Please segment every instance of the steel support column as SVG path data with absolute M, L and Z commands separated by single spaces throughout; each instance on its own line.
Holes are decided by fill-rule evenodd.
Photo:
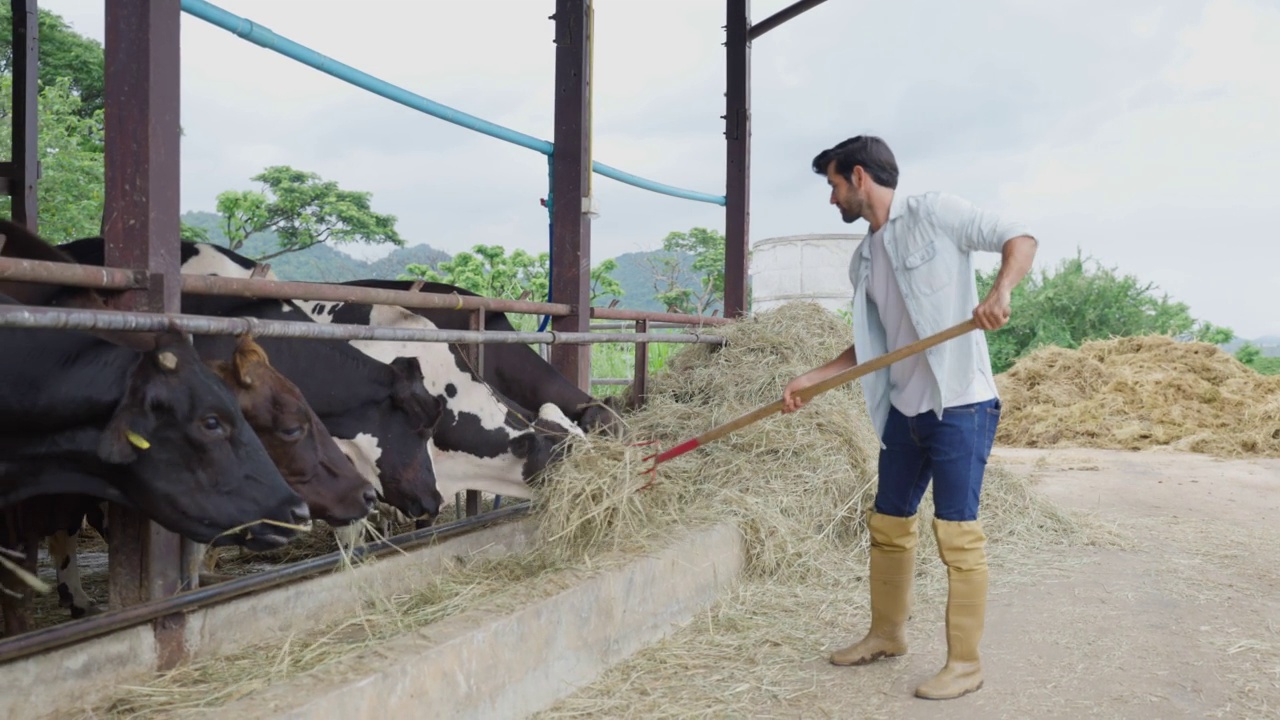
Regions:
M 36 186 L 39 173 L 38 124 L 38 0 L 11 0 L 12 18 L 12 129 L 11 162 L 6 164 L 3 174 L 7 180 L 6 193 L 11 196 L 11 217 L 14 222 L 26 226 L 34 232 L 38 231 Z
M 590 107 L 590 26 L 591 0 L 556 0 L 555 26 L 556 78 L 554 149 L 552 161 L 552 270 L 551 301 L 574 306 L 572 314 L 552 319 L 552 330 L 559 332 L 589 332 L 590 314 L 590 219 L 583 206 L 590 184 L 591 163 L 589 111 Z M 583 345 L 552 345 L 549 353 L 551 365 L 584 391 L 590 392 L 590 347 Z
M 123 292 L 115 301 L 116 308 L 157 312 L 180 311 L 179 240 L 179 62 L 180 0 L 108 0 L 105 9 L 105 265 L 148 271 L 148 288 Z M 126 607 L 176 594 L 182 585 L 182 539 L 139 514 L 112 505 L 109 523 L 110 606 Z M 156 620 L 162 667 L 170 667 L 183 657 L 181 615 Z
M 725 135 L 727 144 L 726 163 L 726 208 L 725 291 L 724 317 L 738 318 L 747 312 L 747 295 L 749 235 L 750 86 L 750 0 L 727 0 L 726 39 L 725 45 L 727 56 Z

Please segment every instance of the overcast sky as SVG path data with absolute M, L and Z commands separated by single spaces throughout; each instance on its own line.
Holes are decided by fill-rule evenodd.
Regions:
M 809 163 L 816 151 L 863 131 L 886 137 L 903 168 L 899 193 L 945 190 L 1030 224 L 1041 241 L 1037 265 L 1050 265 L 1078 250 L 1155 283 L 1203 317 L 1249 337 L 1280 333 L 1280 256 L 1274 226 L 1280 155 L 1280 11 L 1270 0 L 1074 0 L 983 0 L 975 2 L 831 0 L 756 41 L 753 50 L 752 240 L 801 233 L 865 231 L 865 223 L 844 225 Z M 547 245 L 545 157 L 398 106 L 185 15 L 182 21 L 182 210 L 211 210 L 218 191 L 253 187 L 248 178 L 269 164 L 288 164 L 372 193 L 376 209 L 396 215 L 404 238 L 454 252 L 482 242 L 541 252 Z M 363 0 L 359 5 L 337 0 L 221 0 L 217 3 L 304 45 L 439 102 L 544 139 L 552 139 L 554 50 L 551 0 Z M 596 0 L 594 159 L 660 182 L 714 194 L 724 193 L 724 0 Z M 657 195 L 596 175 L 593 185 L 603 213 L 593 224 L 593 262 L 625 252 L 657 248 L 666 232 L 698 226 L 724 228 L 723 208 Z M 102 0 L 42 0 L 83 33 L 102 40 Z M 791 0 L 753 0 L 753 18 L 762 19 Z

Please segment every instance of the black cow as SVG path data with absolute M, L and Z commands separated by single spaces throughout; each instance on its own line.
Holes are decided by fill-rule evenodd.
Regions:
M 199 358 L 186 337 L 176 333 L 157 334 L 154 350 L 137 351 L 82 332 L 64 330 L 0 328 L 0 507 L 46 494 L 86 494 L 136 507 L 168 529 L 198 542 L 218 545 L 240 543 L 257 550 L 281 546 L 295 531 L 258 521 L 267 520 L 296 525 L 310 521 L 307 505 L 288 485 L 244 419 L 231 392 Z M 0 296 L 0 304 L 17 305 L 9 296 Z

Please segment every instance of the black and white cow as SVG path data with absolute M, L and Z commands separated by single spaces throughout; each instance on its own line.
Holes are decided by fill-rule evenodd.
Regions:
M 445 413 L 432 438 L 438 487 L 447 499 L 460 490 L 480 490 L 503 496 L 531 498 L 530 485 L 547 465 L 560 457 L 564 440 L 573 435 L 582 436 L 582 431 L 553 404 L 545 404 L 535 414 L 482 382 L 460 352 L 443 342 L 398 342 L 354 340 L 352 346 L 379 360 L 394 355 L 416 356 L 423 368 L 426 390 L 442 400 Z M 400 306 L 302 301 L 292 301 L 306 310 L 316 322 L 386 326 L 384 327 L 434 329 L 432 322 Z
M 487 344 L 483 378 L 485 382 L 523 407 L 540 408 L 552 403 L 566 416 L 586 432 L 613 432 L 619 427 L 619 415 L 614 398 L 595 398 L 570 381 L 527 344 Z M 469 330 L 472 311 L 435 308 L 414 308 L 409 310 L 429 320 L 434 327 L 453 330 Z M 407 291 L 414 287 L 415 281 L 362 279 L 341 283 L 352 286 Z M 418 288 L 420 292 L 480 297 L 478 293 L 450 284 L 426 282 Z M 485 311 L 485 330 L 490 331 L 509 332 L 515 329 L 504 311 Z

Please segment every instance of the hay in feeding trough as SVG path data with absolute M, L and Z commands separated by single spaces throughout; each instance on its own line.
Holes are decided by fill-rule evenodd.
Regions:
M 1163 447 L 1226 457 L 1257 455 L 1280 456 L 1280 378 L 1260 375 L 1217 347 L 1203 342 L 1178 342 L 1162 335 L 1087 342 L 1076 351 L 1051 346 L 1034 351 L 996 379 L 1007 408 L 996 442 L 1019 447 L 1078 446 L 1134 450 Z
M 786 381 L 840 354 L 852 340 L 848 325 L 817 304 L 798 302 L 717 329 L 727 340 L 726 346 L 691 345 L 672 355 L 666 368 L 652 379 L 645 406 L 626 415 L 623 437 L 574 439 L 569 455 L 548 473 L 532 508 L 541 541 L 529 552 L 497 559 L 463 562 L 411 594 L 372 598 L 363 617 L 317 631 L 317 636 L 264 645 L 183 668 L 141 688 L 127 690 L 98 712 L 98 717 L 145 717 L 203 710 L 280 681 L 322 668 L 336 674 L 343 659 L 382 640 L 475 607 L 502 608 L 530 602 L 562 589 L 572 575 L 599 570 L 665 543 L 676 530 L 732 520 L 744 530 L 748 555 L 744 588 L 786 588 L 770 598 L 789 598 L 791 610 L 822 604 L 834 585 L 854 604 L 865 596 L 866 546 L 865 512 L 874 500 L 878 447 L 857 382 L 823 393 L 794 415 L 775 415 L 660 466 L 655 484 L 640 491 L 653 477 L 641 474 L 655 446 L 637 444 L 656 440 L 664 449 L 779 397 Z M 1033 496 L 1025 479 L 996 471 L 984 490 L 983 518 L 993 544 L 1055 543 L 1081 535 L 1078 522 Z M 759 606 L 774 630 L 812 648 L 826 642 L 801 623 L 812 621 L 774 603 Z M 919 573 L 936 584 L 944 577 L 930 531 L 920 537 Z M 759 622 L 737 622 L 743 632 L 759 630 Z M 931 498 L 926 494 L 921 517 L 932 515 Z

